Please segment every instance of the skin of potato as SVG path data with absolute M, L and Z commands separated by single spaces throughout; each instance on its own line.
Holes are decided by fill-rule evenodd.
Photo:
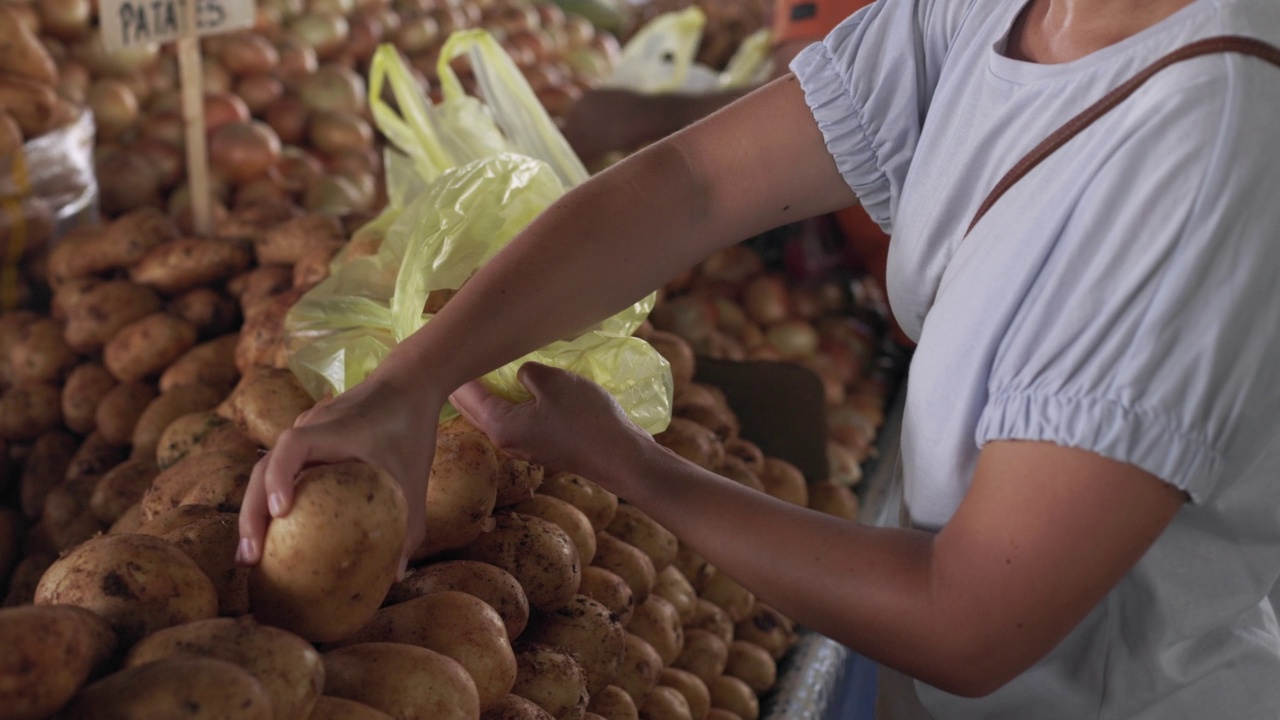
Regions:
M 490 518 L 496 502 L 497 457 L 491 445 L 474 434 L 439 434 L 425 501 L 426 513 L 426 535 L 413 555 L 413 560 L 418 561 L 445 551 L 466 547 L 494 525 Z
M 64 385 L 61 400 L 64 423 L 68 429 L 80 434 L 86 434 L 96 428 L 96 411 L 99 403 L 118 383 L 105 367 L 96 363 L 84 363 L 72 370 Z
M 727 662 L 728 644 L 720 637 L 708 631 L 694 629 L 686 632 L 684 645 L 680 655 L 670 666 L 692 673 L 708 684 L 715 678 L 723 673 Z
M 312 641 L 336 641 L 349 636 L 372 619 L 395 578 L 406 533 L 407 507 L 398 483 L 364 462 L 314 466 L 303 471 L 298 478 L 293 504 L 287 516 L 273 520 L 268 527 L 260 562 L 250 570 L 250 600 L 257 618 L 296 633 Z
M 586 672 L 588 693 L 594 696 L 612 682 L 625 652 L 626 631 L 618 620 L 604 605 L 584 596 L 576 596 L 570 604 L 553 612 L 536 614 L 520 640 L 545 644 L 562 649 L 576 659 Z
M 605 530 L 615 515 L 618 505 L 618 497 L 595 483 L 583 477 L 569 473 L 558 473 L 546 479 L 538 488 L 539 494 L 555 497 L 565 501 L 577 508 L 586 516 L 596 533 Z
M 248 568 L 239 565 L 235 560 L 239 538 L 237 514 L 229 513 L 219 513 L 165 533 L 163 537 L 193 560 L 213 583 L 217 594 L 219 614 L 226 617 L 237 617 L 250 612 L 248 592 Z
M 325 667 L 319 654 L 309 642 L 283 630 L 258 623 L 250 615 L 236 618 L 215 618 L 164 629 L 144 638 L 131 649 L 124 662 L 124 668 L 134 667 L 177 655 L 189 655 L 227 661 L 244 669 L 259 681 L 271 699 L 275 720 L 307 717 L 325 685 Z
M 544 519 L 557 525 L 569 535 L 577 551 L 580 563 L 584 566 L 589 565 L 596 553 L 596 534 L 589 520 L 584 513 L 566 501 L 549 495 L 536 494 L 531 498 L 511 507 L 516 512 Z
M 90 510 L 99 521 L 108 524 L 114 523 L 132 506 L 138 503 L 159 472 L 159 468 L 150 460 L 141 459 L 137 460 L 127 460 L 108 471 L 94 487 L 89 503 Z
M 672 564 L 657 573 L 653 594 L 661 597 L 669 602 L 674 608 L 682 624 L 693 618 L 697 608 L 698 596 L 684 575 Z
M 193 490 L 202 484 L 208 487 L 221 482 L 233 486 L 246 484 L 257 458 L 257 454 L 238 451 L 210 451 L 190 455 L 160 473 L 153 481 L 151 487 L 143 494 L 142 507 L 144 516 L 148 521 L 166 511 L 184 504 L 201 504 L 192 499 L 188 499 Z
M 549 713 L 535 703 L 517 695 L 512 694 L 504 697 L 497 703 L 481 714 L 481 720 L 555 720 L 554 716 Z
M 651 592 L 656 578 L 656 573 L 652 561 L 644 552 L 606 532 L 600 532 L 597 536 L 597 552 L 592 564 L 610 571 L 624 580 L 630 588 L 637 604 L 644 602 Z
M 512 512 L 503 512 L 494 516 L 494 528 L 478 537 L 475 541 L 461 550 L 460 558 L 486 562 L 502 568 L 516 578 L 525 592 L 531 607 L 548 611 L 563 607 L 573 599 L 580 583 L 581 567 L 572 538 L 555 524 L 539 518 Z
M 72 604 L 92 610 L 108 621 L 126 646 L 162 628 L 216 616 L 217 598 L 212 583 L 192 560 L 171 544 L 159 538 L 137 534 L 99 536 L 83 543 L 54 563 L 40 580 L 35 595 L 36 605 Z
M 386 602 L 389 606 L 434 592 L 447 591 L 460 591 L 475 596 L 490 605 L 501 617 L 509 638 L 518 638 L 527 625 L 530 613 L 528 602 L 523 590 L 516 579 L 504 570 L 493 565 L 476 561 L 458 560 L 428 564 L 413 570 L 401 581 L 391 587 Z
M 61 422 L 60 388 L 49 384 L 38 383 L 12 386 L 0 396 L 0 439 L 11 441 L 31 441 L 43 434 L 57 428 Z
M 624 627 L 629 623 L 635 608 L 634 596 L 630 587 L 619 576 L 601 567 L 592 566 L 583 568 L 582 579 L 579 590 L 582 595 L 589 597 L 601 603 L 617 616 Z
M 225 280 L 246 269 L 253 260 L 248 242 L 215 238 L 179 237 L 163 243 L 151 249 L 130 267 L 129 276 L 134 282 L 152 288 L 165 295 L 173 295 L 201 286 L 208 285 Z
M 299 415 L 312 407 L 315 402 L 297 380 L 291 371 L 271 368 L 256 368 L 244 376 L 232 394 L 230 400 L 233 416 L 237 424 L 248 436 L 267 448 L 273 447 L 279 436 L 284 430 L 291 428 Z
M 645 702 L 639 709 L 640 719 L 645 720 L 692 720 L 691 710 L 685 696 L 676 689 L 664 686 L 656 686 L 648 695 Z
M 596 693 L 592 693 L 588 706 L 589 714 L 593 713 L 607 720 L 638 720 L 638 710 L 630 695 L 620 687 L 610 685 Z
M 713 708 L 720 708 L 734 713 L 743 720 L 757 720 L 759 716 L 759 702 L 757 696 L 746 683 L 735 677 L 722 675 L 713 679 L 708 685 Z
M 64 705 L 96 670 L 106 662 L 116 648 L 116 636 L 107 623 L 92 612 L 73 606 L 38 607 L 25 606 L 0 610 L 0 647 L 5 648 L 0 665 L 0 705 L 6 718 L 39 720 L 48 716 Z
M 725 674 L 736 677 L 744 682 L 757 694 L 763 693 L 773 686 L 777 678 L 776 662 L 768 651 L 758 645 L 744 641 L 736 640 L 729 645 Z
M 121 329 L 130 324 L 160 310 L 162 305 L 159 297 L 151 290 L 126 280 L 107 281 L 92 288 L 66 307 L 67 321 L 64 338 L 72 349 L 81 354 L 92 354 L 102 349 Z
M 706 685 L 701 679 L 689 672 L 673 668 L 664 668 L 659 679 L 659 685 L 676 689 L 685 697 L 692 720 L 704 720 L 710 709 L 710 693 Z
M 182 385 L 204 385 L 217 389 L 225 395 L 229 393 L 241 376 L 235 364 L 235 348 L 238 341 L 238 334 L 232 333 L 204 342 L 193 347 L 176 360 L 160 375 L 159 386 L 161 391 L 165 392 Z
M 95 424 L 98 432 L 110 443 L 117 446 L 127 446 L 130 442 L 138 420 L 147 407 L 156 397 L 156 393 L 150 384 L 139 381 L 119 383 L 106 393 L 99 402 L 95 414 Z
M 443 591 L 426 595 L 379 610 L 368 624 L 338 645 L 374 642 L 397 642 L 420 646 L 438 652 L 455 660 L 464 667 L 474 682 L 482 711 L 490 707 L 510 691 L 515 682 L 517 667 L 515 656 L 500 616 L 484 601 L 465 593 L 453 591 Z
M 328 695 L 321 695 L 317 700 L 307 720 L 394 720 L 391 716 L 366 704 Z
M 169 424 L 178 418 L 188 414 L 213 408 L 222 400 L 223 395 L 217 388 L 205 385 L 189 385 L 177 387 L 163 393 L 148 404 L 137 420 L 131 437 L 132 449 L 131 457 L 150 460 L 154 460 L 160 437 Z
M 534 702 L 558 720 L 582 720 L 587 705 L 586 678 L 582 667 L 568 654 L 555 648 L 535 643 L 521 643 L 516 646 L 517 671 L 516 682 L 510 693 Z
M 411 717 L 436 718 L 440 720 L 468 720 L 479 715 L 479 700 L 475 685 L 470 675 L 458 662 L 438 652 L 410 644 L 386 642 L 356 644 L 325 652 L 322 657 L 326 676 L 326 694 L 364 704 L 396 718 Z
M 156 312 L 126 325 L 118 331 L 104 347 L 103 356 L 106 367 L 121 381 L 134 381 L 157 376 L 196 344 L 197 331 L 189 322 L 164 312 Z
M 613 679 L 613 685 L 622 688 L 632 699 L 637 708 L 643 706 L 651 690 L 657 686 L 664 665 L 661 657 L 652 645 L 639 636 L 628 633 L 626 639 L 625 652 L 617 673 Z
M 644 603 L 638 605 L 628 626 L 628 631 L 644 639 L 658 652 L 664 666 L 669 665 L 679 656 L 684 644 L 684 632 L 677 612 L 673 605 L 659 595 L 651 594 Z
M 247 671 L 232 663 L 211 658 L 177 656 L 120 671 L 82 689 L 57 716 L 55 720 L 149 720 L 160 717 L 187 720 L 273 720 L 271 697 L 259 682 Z

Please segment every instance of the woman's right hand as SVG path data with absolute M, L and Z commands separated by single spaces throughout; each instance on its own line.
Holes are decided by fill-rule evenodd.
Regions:
M 294 484 L 299 473 L 307 465 L 358 460 L 374 465 L 391 475 L 403 489 L 408 509 L 408 526 L 401 568 L 425 535 L 425 491 L 434 454 L 436 429 L 443 400 L 437 401 L 421 387 L 404 387 L 380 377 L 377 371 L 360 384 L 334 398 L 324 400 L 298 417 L 293 428 L 282 433 L 276 444 L 254 467 L 239 516 L 240 541 L 236 561 L 249 566 L 260 560 L 267 527 L 271 519 L 286 516 L 293 504 Z

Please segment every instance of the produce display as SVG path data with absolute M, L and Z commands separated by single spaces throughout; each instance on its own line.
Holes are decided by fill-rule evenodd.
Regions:
M 367 115 L 363 72 L 377 42 L 392 39 L 417 69 L 424 92 L 436 92 L 435 57 L 449 30 L 480 25 L 493 27 L 553 116 L 606 73 L 617 52 L 616 40 L 552 5 L 510 0 L 328 0 L 260 2 L 254 30 L 205 39 L 208 129 L 218 207 L 212 236 L 191 234 L 173 55 L 150 46 L 107 55 L 94 29 L 96 4 L 87 0 L 45 0 L 0 7 L 0 35 L 14 31 L 24 45 L 0 44 L 0 86 L 10 67 L 7 52 L 45 51 L 54 73 L 42 78 L 70 109 L 86 105 L 95 113 L 103 221 L 72 228 L 27 266 L 27 280 L 43 288 L 25 308 L 0 317 L 0 719 L 149 718 L 179 707 L 191 718 L 755 719 L 797 634 L 792 624 L 643 513 L 590 480 L 510 458 L 462 418 L 440 425 L 427 500 L 428 532 L 403 580 L 394 578 L 405 525 L 405 498 L 396 484 L 369 465 L 346 463 L 309 468 L 300 476 L 294 512 L 269 527 L 261 565 L 243 569 L 234 563 L 238 513 L 254 463 L 314 401 L 287 367 L 286 312 L 324 277 L 339 251 L 361 252 L 349 239 L 382 205 L 380 142 Z M 640 332 L 673 366 L 675 419 L 656 441 L 703 467 L 786 501 L 855 520 L 859 503 L 850 486 L 866 453 L 855 444 L 831 478 L 808 483 L 796 468 L 738 436 L 738 420 L 717 388 L 693 382 L 696 354 L 802 359 L 821 372 L 823 355 L 795 353 L 800 332 L 756 319 L 748 299 L 715 271 L 737 248 L 675 285 Z M 840 406 L 858 412 L 857 433 L 876 424 L 864 357 L 855 368 L 831 360 L 828 375 L 840 379 Z M 865 337 L 818 328 L 812 345 L 866 353 Z M 706 334 L 687 333 L 688 297 L 718 308 Z M 769 277 L 759 268 L 738 278 L 739 285 Z M 748 343 L 746 324 L 755 324 L 764 341 Z M 740 301 L 741 328 L 726 319 Z

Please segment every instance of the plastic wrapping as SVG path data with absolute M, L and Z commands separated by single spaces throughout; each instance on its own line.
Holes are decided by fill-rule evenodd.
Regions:
M 768 77 L 772 69 L 771 52 L 771 33 L 767 30 L 758 31 L 744 40 L 722 73 L 695 61 L 706 23 L 706 16 L 698 7 L 692 6 L 683 10 L 660 15 L 640 29 L 623 47 L 619 61 L 611 77 L 604 83 L 607 87 L 632 90 L 643 94 L 686 93 L 695 94 L 749 87 L 759 83 Z
M 51 241 L 76 224 L 96 218 L 97 184 L 93 166 L 94 124 L 91 113 L 83 111 L 76 122 L 26 142 L 19 153 L 0 159 L 0 240 L 3 244 L 3 253 L 0 257 L 0 310 L 12 310 L 19 302 L 20 270 L 24 261 L 40 252 Z
M 434 107 L 424 100 L 399 55 L 388 45 L 377 50 L 371 67 L 370 92 L 374 120 L 398 150 L 387 156 L 388 208 L 354 235 L 348 247 L 334 259 L 329 277 L 303 296 L 286 317 L 291 368 L 314 397 L 342 392 L 363 380 L 395 346 L 435 317 L 424 309 L 434 291 L 456 290 L 569 187 L 586 179 L 587 173 L 500 45 L 481 30 L 451 35 L 440 55 L 443 101 Z M 557 342 L 481 378 L 492 391 L 518 402 L 529 396 L 515 376 L 520 365 L 531 360 L 570 370 L 596 381 L 613 394 L 636 423 L 650 432 L 660 432 L 669 423 L 673 385 L 668 364 L 650 345 L 630 336 L 654 306 L 652 295 L 573 340 Z M 466 95 L 448 63 L 463 52 L 468 53 L 485 102 Z M 397 103 L 394 109 L 381 98 L 388 86 Z

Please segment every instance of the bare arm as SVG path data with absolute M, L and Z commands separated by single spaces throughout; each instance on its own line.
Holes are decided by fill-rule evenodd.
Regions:
M 990 693 L 1043 657 L 1093 609 L 1147 550 L 1182 506 L 1182 493 L 1139 468 L 1088 452 L 1043 442 L 996 441 L 983 449 L 969 492 L 954 517 L 940 533 L 867 527 L 791 505 L 709 472 L 667 451 L 629 424 L 610 398 L 585 380 L 550 368 L 527 366 L 521 377 L 535 398 L 519 406 L 488 395 L 474 383 L 455 394 L 455 402 L 504 449 L 591 478 L 638 506 L 712 563 L 782 612 L 874 659 L 952 693 L 974 696 Z

